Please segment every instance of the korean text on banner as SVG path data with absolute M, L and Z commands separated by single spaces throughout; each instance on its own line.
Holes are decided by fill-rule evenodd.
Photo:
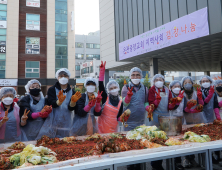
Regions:
M 160 49 L 177 44 L 194 39 L 208 35 L 209 35 L 208 17 L 207 8 L 208 7 L 201 9 L 190 14 L 177 19 L 173 21 L 139 35 L 132 38 L 123 42 L 119 43 L 119 60 L 123 60 L 129 58 Z

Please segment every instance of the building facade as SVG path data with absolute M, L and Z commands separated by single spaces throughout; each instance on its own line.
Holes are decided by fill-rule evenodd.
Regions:
M 76 78 L 80 78 L 81 76 L 81 68 L 80 68 L 83 63 L 87 63 L 93 60 L 93 59 L 100 60 L 100 31 L 96 31 L 98 32 L 92 32 L 87 35 L 80 35 L 76 34 L 75 37 L 75 76 Z
M 205 0 L 184 0 L 182 1 L 176 0 L 106 0 L 100 0 L 100 20 L 101 42 L 101 60 L 109 61 L 107 65 L 107 70 L 128 70 L 135 66 L 139 67 L 145 71 L 149 70 L 152 76 L 158 73 L 164 73 L 164 71 L 175 71 L 198 72 L 205 72 L 205 74 L 221 71 L 222 67 L 222 53 L 221 49 L 222 41 L 222 1 L 220 0 L 213 1 Z M 181 34 L 185 34 L 189 31 L 194 32 L 196 26 L 197 30 L 202 24 L 207 26 L 203 28 L 210 31 L 203 36 L 196 35 L 191 39 L 173 45 L 169 45 L 163 48 L 159 47 L 152 51 L 144 52 L 144 51 L 130 57 L 123 59 L 120 58 L 119 45 L 122 43 L 132 41 L 137 37 L 146 35 L 154 41 L 149 41 L 149 43 L 159 42 L 154 37 L 150 36 L 151 30 L 156 36 L 159 28 L 163 28 L 167 24 L 172 24 L 171 34 L 179 40 Z M 199 10 L 204 10 L 208 11 L 202 15 L 208 18 L 201 23 L 196 22 L 185 25 L 178 28 L 180 25 L 173 25 L 180 20 L 183 24 L 183 17 L 187 18 L 191 15 L 194 16 Z M 165 36 L 169 30 L 165 30 L 163 39 L 170 38 Z M 179 31 L 179 37 L 178 34 L 177 27 Z M 199 16 L 200 19 L 203 16 Z
M 75 76 L 75 44 L 74 21 L 74 0 L 20 0 L 16 1 L 12 0 L 0 1 L 0 25 L 2 25 L 0 29 L 1 34 L 0 45 L 0 86 L 14 86 L 20 95 L 25 93 L 24 85 L 31 79 L 38 79 L 42 84 L 42 90 L 45 95 L 47 90 L 47 89 L 57 81 L 55 78 L 55 72 L 59 69 L 64 67 L 69 69 L 71 73 L 71 78 Z M 70 84 L 75 85 L 74 79 L 70 79 Z M 1 48 L 6 49 L 5 52 L 1 52 Z

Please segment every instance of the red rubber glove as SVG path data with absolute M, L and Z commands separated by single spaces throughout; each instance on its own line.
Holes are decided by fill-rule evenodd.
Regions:
M 131 89 L 128 87 L 129 92 L 128 90 L 127 95 L 125 98 L 125 103 L 128 103 L 126 104 L 130 103 L 131 99 L 132 95 L 133 97 L 133 91 L 132 93 L 133 89 L 133 86 Z
M 105 71 L 106 60 L 103 64 L 103 61 L 101 61 L 100 69 L 99 80 L 100 81 L 104 81 Z
M 208 96 L 206 97 L 204 101 L 205 103 L 209 103 L 209 102 L 213 96 L 214 92 L 214 86 L 211 86 L 209 92 Z
M 179 96 L 182 100 L 184 96 L 184 90 L 181 94 L 181 89 L 178 96 L 178 98 Z
M 101 103 L 102 98 L 101 94 L 102 96 L 103 91 L 102 90 L 100 94 L 100 91 L 98 91 L 98 95 L 96 99 L 96 103 Z
M 0 122 L 3 118 L 4 117 L 0 117 Z
M 202 112 L 203 110 L 203 105 L 199 104 L 198 105 L 194 110 L 198 113 L 198 112 Z
M 221 120 L 220 113 L 219 114 L 219 109 L 217 108 L 214 109 L 215 115 L 217 120 Z
M 156 100 L 160 101 L 161 100 L 160 91 L 158 88 L 158 94 L 155 90 L 156 96 Z
M 47 113 L 49 112 L 39 112 L 39 116 L 42 118 L 47 118 L 49 114 Z
M 190 109 L 197 104 L 197 101 L 192 99 L 193 100 L 188 101 L 187 104 L 187 108 Z
M 197 86 L 197 94 L 198 100 L 202 99 L 202 92 L 200 87 L 198 88 Z
M 91 100 L 89 103 L 87 103 L 89 104 L 84 107 L 84 111 L 89 112 L 92 107 L 95 106 L 96 102 L 96 99 Z

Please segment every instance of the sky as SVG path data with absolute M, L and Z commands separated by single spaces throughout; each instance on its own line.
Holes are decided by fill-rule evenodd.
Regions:
M 75 34 L 81 34 L 88 35 L 89 32 L 94 32 L 99 30 L 100 29 L 99 16 L 99 0 L 75 0 Z

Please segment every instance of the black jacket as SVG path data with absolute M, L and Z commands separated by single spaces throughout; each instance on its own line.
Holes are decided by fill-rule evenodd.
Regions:
M 59 82 L 56 82 L 56 84 L 48 89 L 47 96 L 48 94 L 48 103 L 50 106 L 51 104 L 53 108 L 55 108 L 59 107 L 56 102 L 57 102 L 57 96 L 55 88 L 58 88 L 56 89 L 61 90 L 61 88 Z M 62 90 L 66 93 L 68 93 L 71 89 L 72 91 L 72 95 L 74 95 L 76 93 L 74 89 L 72 90 L 69 84 L 68 85 L 66 90 Z M 70 104 L 68 104 L 68 108 L 71 112 L 72 111 L 76 108 L 74 107 L 70 107 Z M 71 97 L 70 100 L 71 102 Z
M 30 113 L 28 115 L 28 120 L 33 120 L 32 116 L 30 115 L 33 113 L 30 108 L 30 96 L 28 95 L 24 97 L 20 100 L 19 104 L 20 110 L 19 116 L 20 114 L 20 121 L 22 116 L 23 116 L 25 110 L 26 108 L 28 112 L 30 109 Z M 33 103 L 35 106 L 38 102 L 37 100 L 33 99 Z M 45 100 L 45 105 L 47 105 L 47 100 Z
M 75 110 L 75 114 L 76 114 L 81 117 L 85 117 L 86 116 L 88 112 L 87 113 L 84 109 L 86 100 L 86 95 L 87 94 L 83 93 L 81 98 L 77 101 Z M 96 116 L 100 116 L 101 114 L 101 110 L 100 112 L 96 112 L 94 109 L 94 115 Z
M 107 98 L 107 94 L 104 86 L 103 81 L 99 81 L 99 90 L 100 92 L 103 91 L 102 96 L 102 104 L 103 106 L 106 102 Z M 112 105 L 116 107 L 118 106 L 119 102 L 119 97 L 118 100 L 116 100 L 112 99 L 109 95 L 109 100 Z M 123 103 L 122 101 L 120 109 L 117 116 L 117 119 L 122 115 L 123 111 Z

